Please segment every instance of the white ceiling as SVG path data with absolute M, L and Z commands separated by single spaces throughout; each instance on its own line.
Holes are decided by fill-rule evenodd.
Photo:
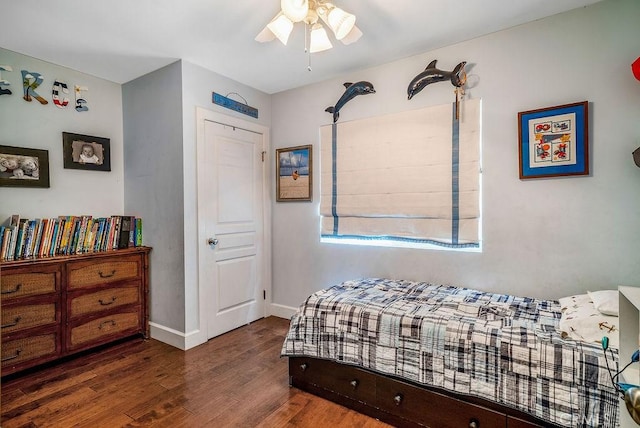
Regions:
M 0 47 L 58 64 L 118 83 L 124 83 L 180 59 L 193 63 L 270 94 L 324 80 L 348 72 L 389 62 L 594 3 L 598 0 L 333 0 L 337 6 L 358 16 L 356 24 L 365 35 L 357 42 L 347 46 L 331 37 L 334 49 L 312 55 L 312 71 L 307 71 L 307 56 L 304 52 L 304 26 L 297 23 L 286 47 L 277 40 L 262 44 L 253 39 L 279 11 L 279 0 L 14 0 L 3 2 L 0 14 Z

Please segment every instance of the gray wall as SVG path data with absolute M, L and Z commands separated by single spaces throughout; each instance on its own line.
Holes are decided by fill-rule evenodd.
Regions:
M 0 64 L 12 66 L 13 72 L 2 71 L 2 79 L 10 81 L 13 94 L 0 96 L 0 145 L 49 150 L 50 188 L 0 187 L 0 223 L 12 214 L 18 214 L 25 218 L 45 218 L 63 215 L 85 215 L 102 216 L 119 215 L 123 213 L 123 174 L 122 105 L 120 85 L 73 70 L 0 48 Z M 63 169 L 63 155 L 62 132 L 82 134 L 110 139 L 111 172 Z M 43 74 L 44 81 L 35 91 L 49 102 L 46 106 L 36 101 L 28 102 L 23 100 L 22 69 Z M 52 88 L 55 78 L 65 81 L 69 87 L 69 94 L 63 94 L 72 101 L 64 110 L 57 107 L 52 102 Z M 89 112 L 77 112 L 74 108 L 75 97 L 72 85 L 88 86 L 89 91 L 82 93 L 88 101 Z
M 185 299 L 184 268 L 183 167 L 182 138 L 183 131 L 182 114 L 182 73 L 181 62 L 179 61 L 127 83 L 122 86 L 123 111 L 124 118 L 125 164 L 124 206 L 127 213 L 142 217 L 144 243 L 154 248 L 150 257 L 151 286 L 150 291 L 150 321 L 183 333 L 185 327 L 184 304 Z
M 431 85 L 409 102 L 405 92 L 410 80 L 436 58 L 441 69 L 450 69 L 461 60 L 469 61 L 467 97 L 483 99 L 483 150 L 482 199 L 483 252 L 479 253 L 363 247 L 319 243 L 319 156 L 314 156 L 314 201 L 310 203 L 273 203 L 273 275 L 274 303 L 295 308 L 311 292 L 345 279 L 368 276 L 402 278 L 465 286 L 485 290 L 548 298 L 623 285 L 640 285 L 640 170 L 632 163 L 631 152 L 640 145 L 640 84 L 633 76 L 629 66 L 638 56 L 640 3 L 636 0 L 608 0 L 598 4 L 399 61 L 273 96 L 272 140 L 275 148 L 311 143 L 319 154 L 319 126 L 330 123 L 330 115 L 323 110 L 334 104 L 343 91 L 342 82 L 368 80 L 374 83 L 377 94 L 354 99 L 341 112 L 341 122 L 451 102 L 455 99 L 449 82 Z M 586 100 L 590 101 L 591 177 L 520 181 L 518 177 L 518 141 L 517 112 Z

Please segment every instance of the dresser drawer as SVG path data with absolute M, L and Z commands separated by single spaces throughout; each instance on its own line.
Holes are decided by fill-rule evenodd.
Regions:
M 71 290 L 107 284 L 120 281 L 140 278 L 142 270 L 142 258 L 139 256 L 129 256 L 127 257 L 117 257 L 103 258 L 89 261 L 73 262 L 69 263 L 67 269 L 67 289 Z
M 95 292 L 74 297 L 68 296 L 69 304 L 69 316 L 70 318 L 102 311 L 115 309 L 126 305 L 137 304 L 140 302 L 140 286 L 137 284 L 126 286 L 109 288 Z
M 42 359 L 42 361 L 55 358 L 59 353 L 57 337 L 57 333 L 51 333 L 7 341 L 2 343 L 1 360 L 3 375 L 12 371 L 6 369 L 26 363 L 32 360 Z
M 3 301 L 9 301 L 20 297 L 33 296 L 57 292 L 59 290 L 60 274 L 58 265 L 49 267 L 51 269 L 33 270 L 29 271 L 16 269 L 17 270 L 8 270 L 2 269 L 2 274 L 0 275 L 1 293 L 1 297 Z
M 67 347 L 73 351 L 86 346 L 91 346 L 100 342 L 113 340 L 119 337 L 125 337 L 142 331 L 139 308 L 135 308 L 135 310 L 111 314 L 86 322 L 80 322 L 71 325 L 67 343 Z
M 56 303 L 41 303 L 16 306 L 3 306 L 1 312 L 1 332 L 3 335 L 24 330 L 30 328 L 44 326 L 59 323 L 57 307 Z

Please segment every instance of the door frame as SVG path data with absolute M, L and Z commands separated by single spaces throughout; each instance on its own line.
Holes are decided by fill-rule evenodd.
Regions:
M 199 326 L 198 343 L 194 343 L 186 349 L 208 341 L 207 312 L 206 302 L 210 301 L 207 287 L 203 278 L 203 270 L 199 267 L 204 265 L 204 256 L 201 252 L 203 243 L 206 238 L 205 234 L 204 215 L 200 202 L 205 197 L 204 189 L 198 184 L 204 182 L 203 172 L 204 168 L 205 121 L 209 121 L 254 132 L 262 135 L 264 159 L 263 166 L 263 252 L 262 265 L 258 271 L 263 277 L 263 285 L 266 292 L 266 298 L 264 304 L 264 316 L 269 316 L 272 299 L 271 248 L 271 221 L 270 162 L 270 129 L 263 125 L 213 111 L 200 107 L 196 107 L 196 162 L 197 212 L 197 234 L 198 238 L 197 251 Z

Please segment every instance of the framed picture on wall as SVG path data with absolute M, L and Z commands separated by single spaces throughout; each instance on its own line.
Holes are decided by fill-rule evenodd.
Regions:
M 295 147 L 276 149 L 276 198 L 278 202 L 295 201 L 312 201 L 312 145 L 304 145 Z
M 64 168 L 69 169 L 76 169 L 100 171 L 111 171 L 110 162 L 110 140 L 106 138 L 63 132 L 63 152 Z
M 29 187 L 50 188 L 49 173 L 49 164 L 48 151 L 46 150 L 7 146 L 0 146 L 0 186 L 9 187 Z
M 588 113 L 588 101 L 527 111 L 518 113 L 519 143 L 519 169 L 520 179 L 557 177 L 562 176 L 589 175 Z

